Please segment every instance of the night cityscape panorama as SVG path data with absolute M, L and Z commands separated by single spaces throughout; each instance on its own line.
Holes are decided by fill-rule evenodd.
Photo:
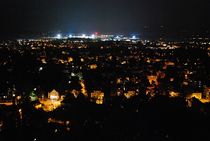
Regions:
M 84 0 L 1 0 L 0 5 L 0 127 L 0 141 L 81 141 L 85 140 L 100 141 L 106 141 L 110 140 L 117 141 L 185 141 L 189 140 L 204 141 L 210 140 L 210 28 L 210 14 L 209 10 L 210 0 Z

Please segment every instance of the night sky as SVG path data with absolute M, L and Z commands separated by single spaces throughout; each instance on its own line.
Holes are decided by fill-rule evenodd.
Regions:
M 134 33 L 157 33 L 161 30 L 163 30 L 167 33 L 174 34 L 185 31 L 190 33 L 201 32 L 210 30 L 210 11 L 209 13 L 210 4 L 210 0 L 0 0 L 0 28 L 1 36 L 5 35 L 20 34 L 34 34 L 48 32 L 80 33 L 91 33 L 97 31 L 101 33 L 112 33 L 116 34 L 121 33 L 129 34 Z

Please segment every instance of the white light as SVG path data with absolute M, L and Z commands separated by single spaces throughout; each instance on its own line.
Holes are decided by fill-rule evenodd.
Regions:
M 39 71 L 42 71 L 43 69 L 43 67 L 41 67 L 40 66 Z
M 86 36 L 86 34 L 82 34 L 82 38 L 85 38 Z
M 72 35 L 69 35 L 69 38 L 72 38 Z
M 57 34 L 56 38 L 61 39 L 61 34 Z
M 59 98 L 59 97 L 54 95 L 50 95 L 50 99 L 53 100 L 58 100 Z
M 73 77 L 77 75 L 75 73 L 71 73 L 71 77 L 72 75 Z
M 59 130 L 55 129 L 55 133 L 59 132 L 57 131 Z
M 94 33 L 93 35 L 92 33 L 91 38 L 93 38 L 94 40 L 95 36 Z
M 132 35 L 132 39 L 136 39 L 136 38 L 135 34 L 133 37 Z

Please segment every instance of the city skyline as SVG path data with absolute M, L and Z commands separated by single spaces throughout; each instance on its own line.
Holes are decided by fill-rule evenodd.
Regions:
M 101 33 L 110 34 L 130 34 L 139 33 L 143 36 L 158 36 L 162 33 L 167 34 L 164 36 L 175 37 L 185 34 L 187 35 L 199 33 L 209 35 L 210 24 L 208 8 L 210 6 L 208 0 L 199 1 L 193 0 L 194 1 L 185 0 L 183 1 L 179 0 L 175 1 L 155 0 L 134 0 L 130 1 L 126 0 L 119 1 L 115 0 L 104 0 L 100 1 L 94 0 L 81 0 L 77 1 L 73 0 L 68 1 L 66 0 L 59 1 L 51 0 L 52 1 L 46 0 L 42 1 L 38 0 L 27 1 L 23 0 L 18 1 L 8 0 L 10 1 L 3 0 L 1 6 L 0 15 L 3 20 L 0 25 L 1 32 L 1 36 L 8 36 L 25 34 L 29 35 L 52 32 L 77 33 L 92 33 L 97 31 Z

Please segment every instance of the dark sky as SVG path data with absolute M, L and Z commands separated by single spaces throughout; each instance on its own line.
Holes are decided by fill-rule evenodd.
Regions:
M 1 35 L 6 34 L 18 34 L 31 33 L 31 34 L 43 32 L 55 32 L 59 31 L 64 32 L 76 32 L 89 33 L 97 31 L 101 33 L 137 33 L 149 32 L 154 33 L 159 32 L 161 25 L 165 31 L 169 33 L 174 33 L 180 31 L 185 31 L 194 32 L 208 30 L 210 29 L 210 11 L 209 13 L 210 4 L 210 0 L 0 0 L 0 31 Z

